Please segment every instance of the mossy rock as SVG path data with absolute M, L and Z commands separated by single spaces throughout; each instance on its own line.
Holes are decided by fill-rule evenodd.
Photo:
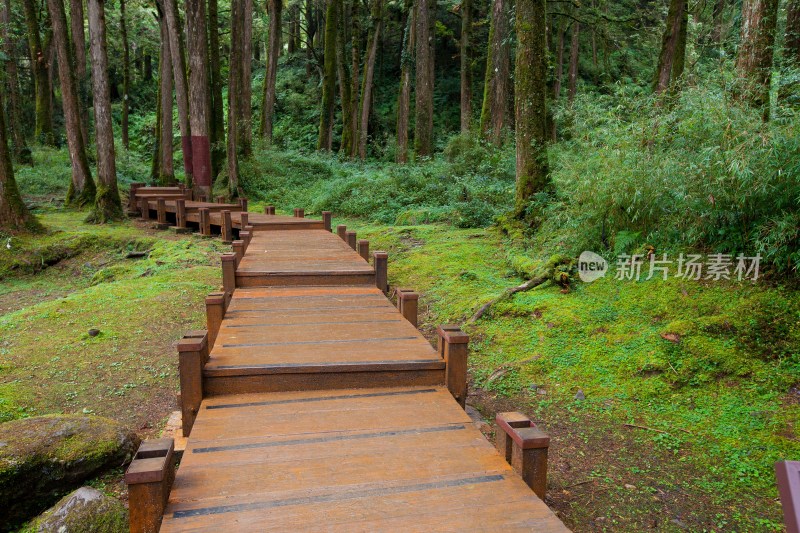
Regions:
M 35 515 L 52 504 L 67 491 L 79 486 L 86 480 L 110 468 L 118 467 L 129 461 L 139 445 L 139 438 L 114 420 L 93 416 L 69 415 L 50 415 L 12 421 L 0 424 L 0 501 L 5 502 L 0 508 L 0 529 L 12 526 Z
M 129 530 L 127 511 L 120 501 L 108 496 L 97 490 L 89 487 L 81 487 L 63 498 L 23 529 L 23 533 L 43 533 L 48 532 L 71 533 L 123 533 Z

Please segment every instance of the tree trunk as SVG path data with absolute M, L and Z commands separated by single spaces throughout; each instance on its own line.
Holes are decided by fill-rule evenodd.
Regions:
M 211 84 L 210 92 L 207 92 L 208 106 L 209 133 L 211 148 L 211 181 L 219 175 L 226 154 L 225 131 L 225 121 L 223 97 L 223 81 L 221 69 L 218 8 L 218 0 L 208 0 L 208 24 L 206 29 L 208 33 L 208 48 L 207 59 L 210 63 L 208 76 L 210 76 Z
M 269 17 L 267 64 L 264 85 L 264 92 L 261 117 L 260 134 L 267 144 L 271 144 L 273 140 L 273 124 L 276 95 L 276 79 L 278 62 L 281 45 L 281 20 L 282 0 L 268 0 L 267 4 Z M 313 37 L 309 36 L 309 40 L 313 40 Z
M 349 25 L 341 11 L 338 15 L 343 22 L 338 25 L 336 50 L 337 58 L 337 66 L 342 112 L 342 123 L 341 153 L 350 158 L 357 149 L 355 136 L 358 128 L 353 124 L 355 116 L 353 108 L 354 104 L 353 93 L 355 82 L 352 78 L 350 67 L 345 59 L 347 36 L 346 30 Z M 339 8 L 343 10 L 343 6 L 340 2 Z M 352 25 L 355 21 L 351 15 Z
M 243 60 L 244 14 L 244 0 L 231 0 L 231 49 L 229 65 L 228 110 L 227 159 L 228 192 L 230 197 L 237 196 L 239 176 L 238 158 L 239 154 L 239 141 L 241 130 L 236 121 L 241 117 L 242 99 L 242 80 Z
M 359 156 L 361 160 L 366 160 L 369 123 L 369 117 L 372 106 L 372 99 L 373 83 L 376 59 L 379 45 L 382 22 L 382 0 L 373 0 L 371 13 L 372 25 L 368 34 L 367 42 L 369 47 L 367 51 L 362 89 L 360 112 L 358 150 Z
M 66 200 L 67 205 L 83 206 L 93 201 L 96 194 L 96 188 L 92 177 L 81 127 L 80 108 L 76 80 L 73 74 L 71 46 L 68 34 L 66 15 L 63 0 L 48 0 L 47 4 L 50 14 L 55 46 L 58 60 L 58 69 L 60 80 L 67 139 L 71 161 L 72 177 Z
M 510 70 L 509 23 L 509 14 L 504 0 L 494 0 L 489 37 L 489 50 L 488 50 L 483 102 L 480 126 L 482 135 L 498 146 L 502 140 L 502 131 L 505 126 L 508 109 Z
M 172 92 L 174 79 L 172 70 L 169 32 L 163 12 L 159 22 L 161 39 L 161 44 L 159 58 L 159 95 L 161 112 L 160 123 L 159 151 L 160 159 L 158 181 L 161 185 L 173 185 L 175 182 L 173 149 Z
M 205 0 L 187 0 L 186 13 L 188 33 L 189 78 L 190 125 L 192 136 L 192 158 L 194 186 L 196 192 L 210 199 L 211 193 L 211 163 L 210 140 L 209 134 L 211 114 L 211 101 L 209 91 L 207 32 L 205 8 Z
M 579 41 L 580 25 L 577 21 L 573 23 L 571 43 L 570 46 L 570 60 L 568 84 L 568 103 L 571 105 L 576 94 L 578 65 L 579 57 Z
M 416 29 L 416 73 L 415 92 L 416 96 L 415 119 L 415 130 L 414 143 L 416 155 L 422 157 L 427 157 L 433 154 L 433 105 L 434 83 L 434 46 L 435 36 L 432 32 L 433 21 L 435 10 L 436 0 L 417 0 Z
M 23 0 L 27 30 L 28 45 L 30 56 L 32 74 L 35 86 L 35 136 L 38 141 L 46 145 L 55 146 L 55 138 L 53 124 L 51 100 L 50 67 L 47 54 L 41 38 L 36 4 L 34 0 Z
M 472 111 L 472 69 L 471 46 L 470 42 L 472 30 L 472 0 L 462 0 L 461 7 L 462 22 L 461 27 L 460 54 L 461 63 L 460 106 L 461 132 L 466 133 L 470 132 Z
M 688 13 L 686 0 L 670 0 L 665 30 L 662 39 L 661 49 L 653 87 L 656 94 L 661 94 L 674 84 L 682 73 L 685 57 L 686 28 L 688 20 Z
M 328 0 L 328 5 L 326 15 L 324 37 L 324 67 L 322 93 L 322 103 L 317 150 L 332 151 L 332 134 L 334 115 L 336 80 L 337 75 L 336 46 L 336 38 L 338 22 L 339 4 L 342 0 Z
M 9 126 L 13 158 L 20 164 L 32 165 L 33 161 L 31 152 L 27 145 L 23 128 L 22 110 L 19 91 L 19 79 L 16 58 L 16 48 L 10 30 L 11 0 L 5 0 L 0 15 L 0 23 L 5 55 L 5 70 L 7 78 L 8 110 L 10 114 Z
M 360 113 L 359 102 L 361 71 L 360 71 L 362 55 L 361 50 L 363 38 L 360 13 L 359 10 L 360 2 L 354 0 L 351 4 L 351 20 L 352 29 L 350 38 L 351 40 L 351 53 L 350 58 L 351 66 L 350 111 L 351 137 L 353 140 L 350 147 L 349 158 L 355 158 L 358 154 L 359 125 Z
M 789 60 L 793 62 L 796 66 L 800 65 L 800 0 L 788 0 L 786 7 L 787 15 L 785 41 L 785 47 L 784 56 Z
M 181 146 L 187 185 L 192 185 L 192 156 L 191 133 L 189 118 L 189 110 L 184 48 L 182 34 L 182 29 L 176 0 L 164 0 L 164 11 L 169 37 L 170 51 L 175 93 L 181 138 Z
M 239 138 L 237 139 L 239 151 L 243 157 L 249 157 L 252 153 L 252 47 L 253 25 L 253 0 L 244 0 L 243 7 L 243 24 L 241 60 L 241 104 L 239 110 Z
M 129 102 L 130 74 L 129 57 L 130 57 L 125 10 L 126 4 L 125 0 L 120 0 L 120 20 L 121 36 L 123 51 L 122 63 L 123 73 L 123 86 L 121 122 L 122 143 L 126 150 L 129 148 Z
M 416 3 L 411 0 L 406 0 L 407 21 L 405 28 L 401 58 L 401 65 L 400 86 L 398 100 L 397 137 L 396 162 L 403 164 L 408 162 L 408 135 L 410 112 L 411 82 L 414 66 L 414 60 L 413 56 L 416 46 Z
M 87 0 L 90 36 L 90 50 L 92 65 L 92 81 L 97 151 L 98 183 L 94 212 L 91 218 L 100 223 L 119 218 L 122 213 L 115 166 L 115 155 L 108 72 L 108 64 L 104 0 Z
M 316 15 L 312 0 L 305 0 L 304 16 L 306 23 L 306 74 L 309 79 L 313 72 L 314 48 L 314 40 L 317 29 L 316 24 Z
M 710 41 L 714 46 L 719 47 L 722 42 L 723 15 L 726 5 L 726 0 L 715 0 L 712 12 L 712 29 L 710 37 Z
M 742 86 L 741 95 L 754 106 L 763 109 L 765 121 L 769 118 L 769 97 L 777 17 L 779 0 L 744 0 L 742 8 L 742 18 L 740 43 L 736 61 L 736 71 Z
M 88 111 L 89 99 L 89 93 L 86 60 L 86 40 L 84 24 L 84 19 L 83 0 L 70 0 L 70 19 L 73 51 L 74 55 L 75 77 L 77 85 L 81 117 L 81 129 L 85 146 L 88 146 L 90 141 L 89 132 L 89 115 Z
M 6 134 L 5 115 L 3 111 L 5 100 L 2 93 L 2 85 L 0 85 L 0 228 L 7 230 L 20 230 L 27 229 L 36 230 L 41 228 L 35 218 L 30 214 L 23 201 L 16 183 Z
M 516 147 L 516 180 L 515 213 L 517 217 L 524 217 L 526 209 L 533 195 L 548 188 L 549 182 L 546 139 L 547 111 L 546 93 L 547 83 L 547 52 L 545 40 L 546 14 L 545 0 L 516 0 L 516 23 L 517 43 L 515 79 Z
M 565 24 L 563 18 L 559 23 L 559 27 L 557 39 L 557 46 L 554 84 L 553 87 L 553 94 L 554 100 L 557 100 L 560 96 L 563 77 L 563 66 L 564 44 L 564 34 Z

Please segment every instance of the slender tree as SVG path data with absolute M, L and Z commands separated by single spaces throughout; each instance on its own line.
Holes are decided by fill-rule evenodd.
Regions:
M 177 0 L 164 0 L 163 4 L 166 23 L 168 32 L 176 103 L 178 112 L 179 126 L 181 137 L 181 146 L 187 184 L 192 184 L 192 158 L 191 129 L 189 119 L 189 108 L 187 86 L 185 53 L 180 20 L 177 4 Z
M 688 20 L 688 9 L 687 0 L 670 0 L 665 30 L 662 39 L 662 43 L 653 87 L 656 95 L 666 91 L 677 82 L 683 72 L 685 61 L 685 54 Z
M 524 217 L 527 206 L 533 195 L 548 188 L 549 182 L 546 139 L 547 117 L 546 91 L 547 87 L 547 49 L 545 39 L 546 17 L 546 0 L 516 0 L 516 23 L 517 45 L 515 68 L 516 157 L 516 180 L 515 213 L 517 217 Z
M 556 101 L 560 96 L 563 77 L 563 67 L 564 45 L 565 22 L 562 18 L 559 22 L 557 34 L 556 47 L 555 70 L 553 89 L 553 97 Z
M 211 89 L 208 95 L 209 100 L 210 126 L 209 132 L 211 148 L 211 172 L 212 180 L 221 172 L 226 152 L 224 103 L 223 98 L 223 85 L 220 38 L 220 29 L 218 9 L 218 0 L 208 0 L 208 48 L 209 74 L 211 85 Z
M 482 135 L 497 145 L 501 144 L 502 136 L 502 131 L 505 126 L 508 112 L 510 72 L 509 15 L 505 0 L 494 0 L 490 27 L 483 102 L 480 125 Z
M 70 0 L 70 15 L 71 33 L 73 45 L 73 53 L 74 69 L 79 95 L 79 101 L 81 117 L 81 126 L 84 142 L 88 147 L 90 138 L 89 135 L 89 115 L 88 111 L 89 101 L 89 84 L 87 72 L 86 45 L 86 39 L 84 23 L 85 19 L 83 5 L 83 0 Z
M 104 0 L 88 0 L 87 4 L 90 38 L 90 51 L 92 66 L 92 80 L 97 153 L 98 181 L 94 210 L 89 219 L 101 223 L 121 217 L 122 211 L 116 176 L 115 155 L 110 97 Z
M 726 7 L 726 0 L 715 0 L 712 10 L 712 29 L 710 39 L 711 44 L 718 47 L 722 42 L 723 20 L 723 14 Z
M 238 122 L 239 130 L 238 148 L 243 157 L 249 157 L 252 152 L 252 55 L 253 25 L 253 0 L 244 0 L 243 9 L 242 47 L 241 70 L 241 99 L 242 103 L 239 110 L 239 118 Z
M 742 19 L 740 41 L 735 67 L 741 82 L 741 96 L 755 106 L 763 109 L 763 116 L 766 121 L 769 117 L 769 93 L 770 89 L 777 18 L 779 0 L 744 0 L 742 6 Z
M 265 73 L 264 88 L 260 127 L 260 135 L 268 144 L 272 144 L 273 132 L 273 122 L 276 93 L 276 87 L 277 67 L 281 45 L 281 20 L 282 0 L 268 0 L 267 5 L 269 19 L 266 74 Z M 308 46 L 312 47 L 313 36 L 308 35 Z
M 461 29 L 460 50 L 461 70 L 460 111 L 461 133 L 467 133 L 470 131 L 472 110 L 472 69 L 471 46 L 472 20 L 472 0 L 462 0 L 461 7 Z
M 3 50 L 5 54 L 5 67 L 8 101 L 8 109 L 10 117 L 9 127 L 13 157 L 15 161 L 21 164 L 33 165 L 32 154 L 27 144 L 23 127 L 21 100 L 19 92 L 19 78 L 16 60 L 16 47 L 10 28 L 11 0 L 5 0 L 0 11 L 0 29 L 3 41 Z
M 794 62 L 795 65 L 800 65 L 800 0 L 788 0 L 786 6 L 787 17 L 786 21 L 785 40 L 785 50 L 784 54 L 787 59 Z
M 339 4 L 342 0 L 328 0 L 328 4 L 326 14 L 324 38 L 324 67 L 322 93 L 322 103 L 317 150 L 332 151 L 332 135 L 334 115 L 336 80 L 337 75 L 336 46 L 336 39 L 338 22 Z
M 173 86 L 174 78 L 172 70 L 170 42 L 168 29 L 163 10 L 163 3 L 169 0 L 165 0 L 159 3 L 160 10 L 159 17 L 160 41 L 159 64 L 159 91 L 158 95 L 160 112 L 157 142 L 159 146 L 158 151 L 159 162 L 157 180 L 160 185 L 173 185 L 175 181 L 173 145 Z
M 6 134 L 5 117 L 3 110 L 5 98 L 0 84 L 0 227 L 9 230 L 40 230 L 41 228 L 36 220 L 30 213 L 24 203 L 20 194 L 15 180 L 13 167 Z
M 342 121 L 341 152 L 350 158 L 357 150 L 355 138 L 357 134 L 357 112 L 353 109 L 356 105 L 353 94 L 357 82 L 350 77 L 357 74 L 352 71 L 346 59 L 347 29 L 351 24 L 346 23 L 347 18 L 342 11 L 338 16 L 344 22 L 338 25 L 336 55 L 337 53 L 337 68 L 340 92 L 340 98 L 342 110 Z M 354 6 L 357 2 L 349 2 L 349 6 Z M 339 3 L 339 8 L 344 9 L 343 3 Z M 357 64 L 354 60 L 353 67 Z M 351 14 L 350 19 L 354 19 Z M 351 25 L 355 25 L 355 20 Z
M 369 31 L 367 40 L 368 46 L 361 93 L 360 116 L 358 128 L 359 133 L 358 150 L 359 156 L 362 160 L 366 159 L 369 124 L 369 117 L 372 107 L 372 96 L 375 67 L 379 44 L 382 24 L 383 0 L 372 0 L 371 16 L 372 24 Z
M 66 16 L 63 0 L 47 0 L 53 32 L 53 37 L 58 59 L 58 69 L 60 80 L 67 139 L 72 169 L 72 177 L 66 200 L 67 204 L 82 206 L 88 204 L 94 200 L 96 193 L 96 188 L 91 173 L 81 126 L 81 114 L 76 80 L 73 73 L 72 48 L 68 33 Z
M 398 98 L 397 143 L 396 162 L 405 164 L 408 160 L 408 136 L 410 113 L 411 87 L 411 81 L 414 70 L 414 53 L 416 46 L 416 3 L 411 0 L 406 0 L 406 20 L 401 57 L 401 64 L 400 85 Z
M 130 67 L 129 63 L 130 53 L 127 30 L 126 11 L 126 0 L 120 0 L 120 31 L 123 51 L 122 58 L 123 84 L 121 119 L 121 125 L 122 143 L 126 150 L 129 148 L 129 102 L 130 80 Z
M 573 23 L 570 50 L 570 61 L 568 77 L 568 100 L 569 104 L 572 104 L 577 91 L 577 79 L 579 55 L 579 45 L 580 23 L 576 21 Z
M 416 98 L 415 117 L 415 132 L 414 143 L 416 155 L 423 157 L 430 156 L 433 150 L 433 105 L 434 83 L 434 50 L 435 34 L 431 31 L 434 24 L 435 0 L 417 0 L 416 27 L 416 71 L 415 94 Z
M 192 135 L 192 156 L 194 187 L 197 193 L 210 199 L 211 187 L 211 164 L 210 137 L 211 99 L 209 91 L 207 31 L 205 7 L 205 0 L 186 0 L 186 13 L 188 33 L 189 77 L 190 124 Z
M 244 0 L 231 0 L 231 50 L 229 66 L 228 103 L 227 161 L 227 169 L 228 191 L 229 196 L 233 197 L 237 195 L 239 176 L 240 135 L 241 130 L 237 122 L 241 115 L 241 109 L 244 104 L 242 97 L 243 88 L 242 83 L 243 56 L 242 43 L 244 32 Z
M 48 49 L 48 43 L 43 43 L 40 33 L 40 26 L 36 3 L 32 0 L 23 0 L 32 73 L 35 86 L 35 137 L 44 144 L 54 146 L 56 142 L 53 125 L 51 94 L 52 90 L 50 79 L 50 69 Z

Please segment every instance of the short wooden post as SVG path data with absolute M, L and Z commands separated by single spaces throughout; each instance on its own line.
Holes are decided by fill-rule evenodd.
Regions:
M 200 338 L 193 337 L 189 338 L 185 337 L 179 341 L 177 346 L 179 357 L 180 391 L 182 418 L 182 428 L 183 436 L 188 437 L 199 409 L 203 397 L 202 380 L 202 372 L 205 361 L 204 353 L 207 349 L 208 338 L 207 334 Z
M 418 293 L 412 291 L 407 289 L 397 289 L 398 307 L 403 317 L 411 323 L 416 328 L 418 324 L 418 301 L 419 297 Z
M 252 240 L 254 233 L 254 228 L 251 224 L 244 227 L 244 236 L 240 237 L 245 241 L 245 251 L 249 246 Z
M 543 500 L 546 494 L 547 478 L 547 462 L 550 437 L 534 426 L 516 429 L 512 436 L 513 441 L 511 466 L 518 472 L 529 487 Z
M 157 199 L 157 223 L 159 229 L 164 229 L 167 227 L 166 210 L 165 200 L 162 196 Z
M 271 206 L 267 205 L 265 205 L 264 208 L 264 214 L 266 215 L 270 215 L 270 210 Z
M 221 195 L 217 195 L 215 199 L 217 204 L 221 204 L 225 203 L 225 196 Z
M 303 218 L 305 217 L 305 213 L 303 208 L 298 208 L 294 209 L 294 216 L 297 218 Z
M 784 520 L 787 533 L 796 533 L 800 532 L 800 461 L 782 461 L 775 464 L 776 476 L 780 498 L 783 510 Z
M 388 293 L 388 253 L 383 251 L 375 251 L 373 254 L 373 264 L 375 275 L 376 286 L 384 293 Z
M 207 319 L 208 343 L 208 348 L 210 351 L 213 347 L 222 321 L 224 317 L 226 300 L 224 292 L 215 292 L 208 295 L 205 300 Z
M 245 230 L 241 230 L 239 233 L 239 237 L 243 244 L 243 249 L 242 247 L 243 256 L 245 252 L 246 252 L 249 245 L 250 240 L 251 236 L 249 232 Z
M 193 199 L 193 190 L 190 188 L 186 188 L 184 191 L 184 199 L 187 201 L 192 201 Z
M 498 451 L 510 465 L 512 461 L 512 450 L 513 440 L 510 435 L 513 429 L 529 427 L 533 425 L 531 420 L 527 416 L 522 413 L 516 412 L 504 412 L 496 414 L 496 423 L 498 427 L 495 442 Z
M 437 330 L 439 338 L 441 352 L 446 366 L 445 383 L 448 389 L 461 406 L 465 408 L 467 392 L 467 365 L 469 336 L 459 329 L 444 329 L 440 326 Z
M 358 249 L 357 248 L 357 233 L 354 231 L 347 231 L 346 234 L 346 241 L 350 247 L 354 250 Z
M 148 198 L 144 197 L 139 199 L 140 211 L 140 218 L 145 221 L 150 219 L 149 208 L 149 202 Z
M 176 199 L 176 226 L 179 228 L 186 228 L 186 208 L 185 206 L 186 200 L 182 199 Z
M 347 230 L 345 225 L 339 224 L 341 225 L 337 225 L 337 233 L 340 238 L 344 241 L 346 242 L 346 234 Z
M 232 242 L 232 249 L 235 256 L 235 265 L 237 268 L 241 260 L 244 255 L 244 240 L 236 240 Z
M 225 244 L 231 244 L 233 241 L 233 229 L 230 210 L 223 210 L 221 213 L 221 230 L 222 242 Z
M 201 235 L 206 236 L 211 236 L 211 232 L 209 210 L 208 208 L 198 208 L 199 218 L 199 227 Z
M 332 213 L 329 211 L 325 211 L 321 212 L 324 229 L 328 231 L 332 231 Z
M 248 208 L 248 199 L 246 198 L 240 198 L 239 197 L 238 202 L 239 205 L 242 213 L 247 212 Z
M 241 212 L 240 217 L 240 230 L 244 230 L 245 228 L 249 223 L 249 214 L 245 212 Z
M 369 262 L 369 240 L 359 239 L 357 246 L 357 250 L 359 254 L 365 261 Z
M 139 208 L 136 197 L 136 193 L 138 189 L 145 186 L 145 184 L 140 182 L 131 183 L 129 192 L 128 205 L 128 211 L 132 214 L 136 212 Z
M 148 440 L 142 442 L 127 470 L 124 477 L 128 490 L 129 516 L 129 532 L 134 533 L 155 533 L 159 531 L 169 494 L 175 476 L 174 439 L 166 439 Z
M 234 253 L 223 253 L 221 257 L 223 280 L 223 290 L 227 298 L 230 298 L 235 289 L 236 283 L 235 277 L 236 273 L 236 257 Z
M 268 212 L 266 214 L 275 216 L 273 215 L 277 214 L 275 212 L 275 207 L 271 205 L 269 206 L 267 206 L 267 208 Z
M 201 203 L 207 203 L 207 197 L 208 196 L 200 194 L 202 195 L 199 195 L 197 201 Z

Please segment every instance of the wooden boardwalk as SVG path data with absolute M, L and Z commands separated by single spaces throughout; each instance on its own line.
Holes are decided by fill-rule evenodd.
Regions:
M 402 312 L 385 296 L 385 253 L 375 252 L 373 265 L 353 249 L 354 235 L 343 238 L 321 227 L 290 221 L 299 229 L 287 229 L 286 218 L 326 225 L 303 217 L 279 217 L 265 214 L 257 227 L 249 223 L 233 244 L 234 253 L 223 256 L 223 290 L 207 298 L 208 330 L 188 333 L 178 344 L 184 433 L 190 437 L 176 475 L 172 471 L 172 443 L 167 440 L 145 442 L 128 470 L 132 531 L 341 531 L 566 531 L 565 527 L 533 491 L 545 492 L 547 438 L 520 413 L 499 415 L 498 453 L 475 427 L 462 408 L 466 394 L 466 336 L 455 327 L 440 327 L 437 350 L 416 329 L 415 299 L 402 290 Z

